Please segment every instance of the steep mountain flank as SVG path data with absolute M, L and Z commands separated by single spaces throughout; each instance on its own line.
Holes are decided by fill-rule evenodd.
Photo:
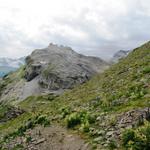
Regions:
M 49 130 L 49 122 L 54 125 L 64 126 L 72 131 L 76 131 L 89 145 L 93 145 L 91 149 L 102 149 L 106 150 L 111 149 L 127 149 L 139 150 L 143 149 L 148 150 L 150 147 L 149 143 L 150 143 L 149 137 L 150 133 L 150 65 L 150 41 L 140 47 L 135 49 L 125 58 L 120 60 L 119 63 L 113 65 L 103 73 L 95 76 L 89 81 L 72 89 L 65 92 L 59 96 L 51 95 L 51 94 L 39 96 L 31 96 L 17 105 L 26 112 L 22 114 L 22 115 L 10 121 L 0 125 L 0 133 L 2 141 L 7 147 L 12 141 L 16 144 L 20 144 L 17 139 L 18 137 L 30 139 L 25 143 L 29 143 L 35 138 L 33 134 L 35 129 L 32 129 L 36 126 L 45 126 L 45 130 Z M 39 143 L 39 148 L 48 143 L 47 133 L 41 135 L 45 139 L 44 143 Z M 29 137 L 28 131 L 31 133 Z
M 4 91 L 1 97 L 1 101 L 12 99 L 24 99 L 32 95 L 38 95 L 46 93 L 54 93 L 58 94 L 62 93 L 65 89 L 70 89 L 77 85 L 81 84 L 85 82 L 91 78 L 94 75 L 103 71 L 104 71 L 104 69 L 108 68 L 108 64 L 104 61 L 99 58 L 85 56 L 77 53 L 70 48 L 69 47 L 59 46 L 52 44 L 51 44 L 46 48 L 33 51 L 31 55 L 26 58 L 26 63 L 25 67 L 24 67 L 15 73 L 7 76 L 4 80 L 10 80 L 11 84 L 5 87 Z M 15 78 L 18 77 L 18 72 L 22 72 L 21 78 Z

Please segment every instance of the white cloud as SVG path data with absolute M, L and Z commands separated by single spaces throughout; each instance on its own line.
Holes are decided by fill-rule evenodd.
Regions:
M 114 52 L 120 49 L 129 49 L 133 48 L 137 46 L 145 41 L 150 39 L 149 27 L 150 25 L 150 1 L 148 0 L 88 0 L 20 0 L 0 0 L 0 56 L 17 57 L 29 54 L 33 49 L 45 47 L 48 43 L 53 42 L 70 46 L 74 48 L 81 53 L 93 55 L 98 55 L 103 57 L 107 57 L 111 56 Z

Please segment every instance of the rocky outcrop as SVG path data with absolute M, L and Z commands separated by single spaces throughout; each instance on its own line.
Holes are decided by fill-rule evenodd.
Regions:
M 82 84 L 88 80 L 94 75 L 98 73 L 100 73 L 109 66 L 106 62 L 99 58 L 94 57 L 86 56 L 79 54 L 74 51 L 69 47 L 59 46 L 52 44 L 50 44 L 47 48 L 43 49 L 38 49 L 32 52 L 32 54 L 27 57 L 26 60 L 26 64 L 25 69 L 24 67 L 22 71 L 19 71 L 13 74 L 8 76 L 9 79 L 6 79 L 7 84 L 3 90 L 2 94 L 0 98 L 0 101 L 22 100 L 28 97 L 33 95 L 34 96 L 44 94 L 54 93 L 55 94 L 60 94 L 65 91 L 64 90 L 73 88 L 76 85 Z M 11 83 L 8 81 L 11 80 Z
M 53 44 L 51 44 L 46 48 L 33 51 L 31 55 L 26 58 L 26 63 L 27 63 L 25 71 L 25 79 L 29 82 L 30 82 L 37 79 L 38 83 L 42 89 L 52 90 L 56 91 L 56 90 L 73 88 L 75 85 L 84 83 L 85 82 L 91 78 L 94 74 L 101 72 L 106 68 L 108 67 L 108 64 L 99 58 L 93 57 L 84 56 L 75 52 L 71 48 L 62 46 L 58 46 Z
M 127 111 L 120 114 L 116 114 L 115 117 L 110 115 L 108 117 L 108 115 L 104 113 L 104 114 L 98 117 L 97 118 L 97 124 L 99 125 L 99 129 L 101 130 L 93 129 L 92 127 L 92 130 L 94 130 L 93 134 L 98 136 L 94 141 L 98 143 L 101 143 L 101 145 L 108 146 L 109 144 L 112 140 L 117 142 L 121 140 L 121 136 L 123 132 L 125 129 L 129 129 L 136 128 L 144 124 L 145 121 L 150 121 L 150 108 L 148 107 L 144 107 L 146 108 L 139 108 Z
M 7 121 L 18 117 L 19 116 L 24 113 L 24 110 L 22 110 L 18 108 L 13 107 L 9 107 L 7 112 L 5 112 L 3 116 L 0 116 L 0 124 L 3 123 L 7 122 Z

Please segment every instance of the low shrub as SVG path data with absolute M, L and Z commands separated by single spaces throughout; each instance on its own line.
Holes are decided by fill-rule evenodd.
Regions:
M 67 107 L 66 108 L 62 108 L 61 111 L 62 118 L 67 118 L 65 117 L 71 113 L 71 109 Z
M 18 145 L 14 145 L 16 146 L 11 149 L 13 150 L 23 150 L 24 149 L 23 145 L 19 144 L 16 144 Z
M 31 118 L 25 123 L 26 124 L 22 126 L 14 132 L 9 134 L 10 135 L 6 135 L 3 140 L 5 141 L 11 137 L 14 138 L 18 136 L 24 136 L 25 134 L 24 133 L 29 129 L 33 129 L 37 124 L 42 125 L 44 125 L 44 127 L 50 125 L 50 121 L 48 119 L 46 115 L 37 115 L 37 116 L 31 119 Z
M 115 126 L 117 122 L 117 118 L 118 117 L 114 116 L 110 119 L 109 123 L 111 126 Z
M 117 143 L 113 140 L 112 139 L 108 145 L 109 150 L 113 150 L 117 148 Z
M 29 119 L 25 126 L 26 126 L 27 129 L 33 129 L 35 125 L 33 120 L 31 120 Z
M 67 117 L 67 126 L 68 128 L 72 128 L 81 123 L 81 119 L 80 114 L 79 115 L 76 111 L 75 113 L 73 113 Z
M 135 132 L 131 129 L 127 130 L 125 130 L 122 136 L 122 143 L 123 147 L 127 148 L 131 147 L 128 145 L 130 145 L 130 141 L 134 141 L 135 139 Z
M 85 132 L 89 132 L 89 130 L 90 126 L 89 121 L 85 121 L 87 122 L 81 124 L 80 131 Z
M 150 73 L 150 67 L 145 67 L 143 70 L 144 75 L 145 74 Z
M 88 112 L 84 111 L 80 111 L 82 112 L 75 112 L 67 116 L 66 120 L 67 124 L 68 129 L 69 128 L 73 128 L 78 125 L 80 125 L 80 130 L 82 130 L 84 132 L 88 132 L 89 130 L 90 124 L 94 123 L 95 121 L 95 117 L 91 116 Z
M 46 115 L 40 115 L 42 116 L 38 116 L 35 118 L 35 122 L 33 123 L 43 125 L 45 126 L 50 125 L 50 121 L 48 120 Z
M 138 129 L 133 129 L 127 130 L 123 133 L 122 138 L 122 146 L 128 150 L 128 149 L 131 150 L 129 149 L 136 150 L 149 150 L 150 148 L 150 125 L 148 124 L 147 124 L 142 127 L 136 128 Z
M 32 137 L 31 136 L 27 136 L 26 139 L 26 143 L 28 143 L 32 141 Z

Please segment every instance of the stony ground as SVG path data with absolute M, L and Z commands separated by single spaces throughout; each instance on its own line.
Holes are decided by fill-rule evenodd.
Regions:
M 57 126 L 52 126 L 44 128 L 44 127 L 39 126 L 31 130 L 29 130 L 26 132 L 24 137 L 18 137 L 5 145 L 4 147 L 9 150 L 13 149 L 16 146 L 23 145 L 24 148 L 21 149 L 34 150 L 90 150 L 91 148 L 89 144 L 84 141 L 81 137 L 69 132 L 64 128 Z

